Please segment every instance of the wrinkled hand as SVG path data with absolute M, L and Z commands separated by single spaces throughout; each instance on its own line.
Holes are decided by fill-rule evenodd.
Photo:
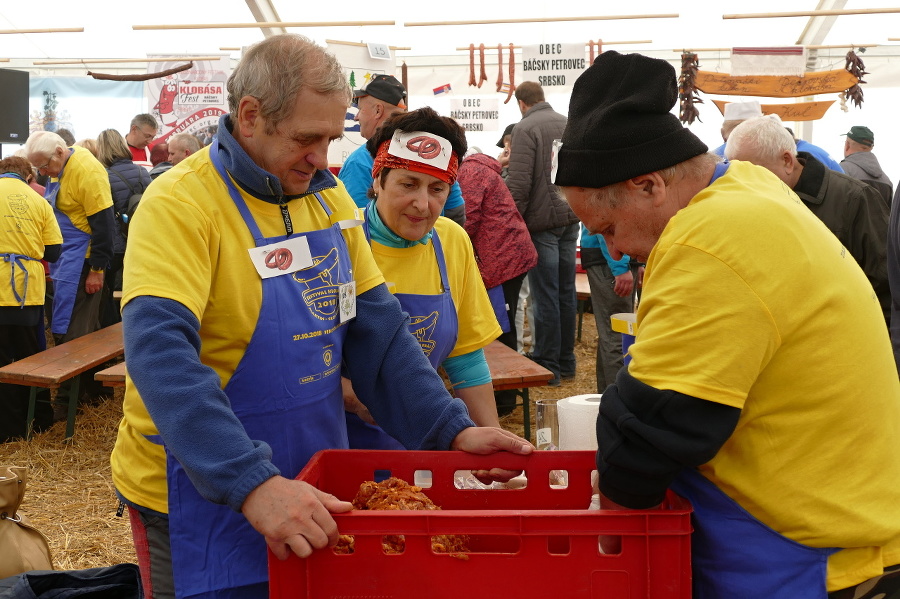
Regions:
M 361 418 L 366 423 L 377 426 L 377 424 L 367 407 L 359 401 L 353 389 L 351 381 L 345 377 L 341 377 L 341 381 L 343 398 L 345 411 L 355 414 Z
M 534 446 L 526 440 L 510 432 L 500 428 L 484 427 L 471 427 L 465 429 L 458 434 L 451 444 L 451 449 L 463 451 L 478 455 L 487 455 L 499 452 L 505 451 L 519 455 L 527 455 L 535 450 Z M 519 475 L 522 471 L 514 471 L 497 468 L 489 470 L 478 470 L 472 472 L 475 477 L 484 484 L 489 484 L 493 482 L 506 482 Z
M 242 507 L 242 512 L 252 526 L 265 537 L 268 546 L 279 559 L 285 560 L 292 552 L 302 558 L 308 557 L 314 550 L 334 546 L 339 538 L 337 526 L 330 514 L 352 511 L 352 505 L 301 481 L 290 480 L 279 475 L 267 480 L 248 495 Z
M 625 273 L 615 276 L 614 291 L 619 297 L 627 297 L 632 293 L 634 284 L 634 277 L 630 270 L 625 272 Z
M 504 149 L 498 156 L 498 160 L 502 167 L 508 167 L 510 158 L 510 153 L 508 148 L 504 148 Z
M 90 295 L 97 293 L 102 289 L 105 275 L 105 272 L 89 272 L 85 281 L 85 292 Z

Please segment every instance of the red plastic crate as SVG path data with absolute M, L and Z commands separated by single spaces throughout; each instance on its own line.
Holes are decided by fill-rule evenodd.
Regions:
M 344 500 L 352 500 L 361 482 L 395 476 L 412 483 L 416 471 L 431 471 L 432 486 L 422 489 L 443 510 L 437 511 L 358 511 L 334 516 L 341 533 L 355 536 L 355 553 L 341 556 L 328 549 L 318 551 L 305 560 L 293 556 L 282 562 L 269 553 L 270 597 L 278 599 L 428 599 L 491 598 L 691 599 L 690 537 L 690 504 L 670 492 L 663 509 L 635 511 L 587 511 L 591 493 L 590 474 L 595 468 L 593 451 L 536 452 L 527 457 L 502 454 L 479 456 L 458 452 L 327 450 L 315 455 L 297 477 Z M 528 485 L 522 489 L 458 489 L 454 483 L 455 471 L 490 468 L 525 469 Z M 432 551 L 429 536 L 440 534 L 470 534 L 468 561 Z M 382 535 L 405 535 L 406 550 L 401 554 L 384 554 L 380 540 Z M 621 552 L 613 555 L 601 554 L 597 541 L 600 534 L 621 536 Z M 569 484 L 563 488 L 550 487 L 550 470 L 566 470 Z

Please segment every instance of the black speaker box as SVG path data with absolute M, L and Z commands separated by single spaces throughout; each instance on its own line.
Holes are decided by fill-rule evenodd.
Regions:
M 29 72 L 9 69 L 0 69 L 0 143 L 25 144 L 29 133 Z

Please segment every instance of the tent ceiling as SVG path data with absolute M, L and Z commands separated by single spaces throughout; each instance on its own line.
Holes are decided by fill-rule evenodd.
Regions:
M 400 56 L 422 56 L 462 54 L 454 48 L 482 42 L 489 46 L 499 43 L 533 44 L 561 40 L 653 40 L 650 44 L 615 46 L 622 51 L 745 46 L 789 45 L 802 41 L 829 44 L 889 44 L 888 38 L 900 36 L 900 14 L 756 19 L 722 19 L 722 15 L 767 12 L 807 11 L 819 8 L 896 8 L 896 0 L 758 0 L 754 3 L 700 0 L 678 4 L 661 0 L 634 1 L 622 10 L 611 10 L 608 3 L 585 3 L 581 0 L 561 0 L 516 4 L 463 0 L 450 3 L 414 3 L 415 10 L 385 10 L 383 3 L 354 1 L 338 3 L 289 2 L 285 0 L 194 0 L 184 3 L 144 4 L 129 2 L 112 3 L 93 0 L 43 0 L 38 9 L 24 2 L 0 3 L 0 29 L 84 27 L 84 33 L 0 34 L 0 58 L 26 59 L 75 58 L 140 58 L 148 55 L 178 53 L 209 55 L 225 47 L 234 48 L 249 45 L 282 28 L 234 28 L 134 31 L 132 25 L 245 23 L 252 22 L 354 22 L 395 20 L 395 26 L 287 28 L 322 42 L 327 39 L 384 43 L 411 48 Z M 626 14 L 665 14 L 678 13 L 678 18 L 422 27 L 403 26 L 405 22 L 510 19 Z

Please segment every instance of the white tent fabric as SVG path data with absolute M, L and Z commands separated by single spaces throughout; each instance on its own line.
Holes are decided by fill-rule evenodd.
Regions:
M 408 65 L 411 108 L 427 104 L 449 115 L 453 98 L 499 98 L 499 128 L 520 118 L 514 102 L 503 104 L 505 96 L 495 92 L 496 50 L 487 52 L 488 83 L 481 89 L 467 87 L 469 52 L 456 50 L 471 43 L 528 45 L 541 43 L 651 40 L 647 43 L 603 46 L 622 52 L 639 52 L 670 60 L 677 69 L 680 49 L 700 50 L 701 69 L 728 72 L 728 48 L 735 46 L 785 46 L 797 43 L 811 30 L 828 31 L 819 44 L 880 44 L 863 55 L 868 71 L 865 103 L 844 113 L 835 103 L 820 122 L 793 127 L 808 140 L 824 148 L 839 160 L 842 156 L 843 133 L 853 125 L 867 125 L 876 132 L 876 153 L 892 179 L 900 179 L 900 146 L 888 130 L 900 99 L 900 53 L 888 38 L 900 34 L 900 13 L 808 18 L 724 19 L 722 15 L 831 9 L 897 8 L 895 0 L 762 0 L 752 3 L 702 0 L 677 4 L 662 0 L 649 0 L 623 5 L 566 0 L 511 4 L 458 0 L 452 3 L 424 3 L 387 5 L 356 0 L 339 4 L 261 0 L 197 0 L 183 4 L 111 3 L 94 0 L 45 0 L 38 8 L 26 3 L 0 4 L 0 30 L 84 27 L 84 33 L 0 34 L 0 67 L 29 70 L 32 77 L 86 76 L 87 70 L 116 73 L 148 72 L 147 63 L 91 63 L 89 59 L 138 58 L 161 54 L 204 55 L 229 54 L 236 63 L 241 48 L 264 38 L 261 28 L 233 28 L 134 30 L 133 25 L 250 23 L 273 13 L 283 22 L 337 22 L 394 21 L 395 25 L 365 26 L 292 27 L 288 31 L 302 33 L 325 45 L 328 40 L 381 43 L 410 49 L 396 51 L 387 71 L 398 73 L 401 61 Z M 677 18 L 562 21 L 472 25 L 408 26 L 419 22 L 512 19 L 547 19 L 613 15 L 679 14 Z M 700 119 L 690 128 L 712 148 L 722 142 L 718 132 L 722 118 L 709 97 L 701 93 Z M 845 48 L 818 50 L 814 69 L 842 68 Z M 492 154 L 498 132 L 470 133 L 470 143 Z M 559 112 L 567 111 L 569 89 L 548 92 L 548 99 Z M 85 64 L 39 65 L 36 61 L 84 59 Z M 435 97 L 431 89 L 449 82 L 453 92 Z M 527 79 L 520 66 L 516 74 L 516 83 Z M 329 159 L 338 163 L 342 155 L 339 151 Z M 718 97 L 732 102 L 736 97 Z

